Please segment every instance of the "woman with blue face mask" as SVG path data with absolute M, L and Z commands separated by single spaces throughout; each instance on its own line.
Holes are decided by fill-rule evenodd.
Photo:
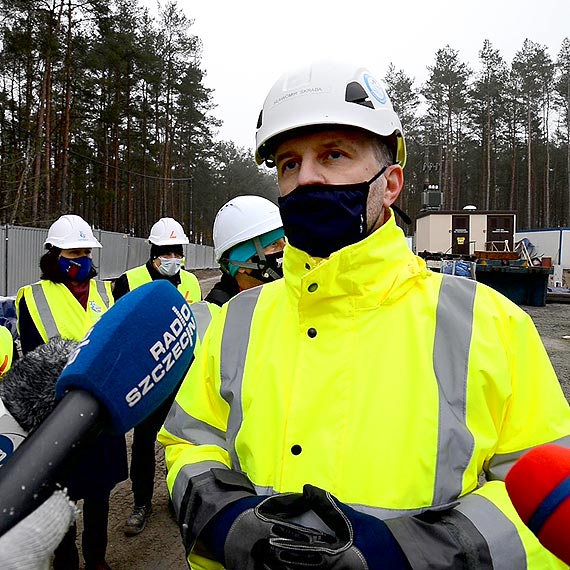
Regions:
M 54 222 L 48 231 L 48 236 L 45 242 L 46 251 L 40 260 L 41 277 L 37 283 L 21 288 L 17 294 L 16 305 L 18 320 L 17 324 L 21 343 L 22 351 L 26 353 L 56 336 L 73 340 L 81 340 L 85 334 L 108 308 L 113 304 L 110 283 L 93 279 L 98 275 L 93 263 L 92 250 L 101 247 L 88 224 L 81 217 L 74 215 L 64 215 Z
M 49 229 L 45 245 L 46 251 L 40 260 L 41 280 L 19 289 L 16 299 L 17 324 L 22 350 L 25 354 L 55 337 L 78 341 L 82 340 L 87 332 L 114 303 L 110 282 L 106 282 L 95 279 L 97 272 L 93 264 L 92 253 L 94 248 L 102 248 L 88 223 L 77 215 L 64 215 L 54 222 Z M 83 524 L 82 547 L 86 570 L 104 570 L 109 568 L 105 560 L 107 545 L 107 527 L 110 493 L 117 483 L 126 479 L 128 475 L 125 436 L 100 435 L 98 439 L 91 445 L 68 478 L 60 483 L 68 489 L 70 498 L 75 501 L 83 499 Z M 76 528 L 74 524 L 56 550 L 53 565 L 54 570 L 79 570 L 79 555 L 76 543 Z

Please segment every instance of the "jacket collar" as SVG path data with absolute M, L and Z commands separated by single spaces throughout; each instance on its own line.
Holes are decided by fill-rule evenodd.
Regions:
M 420 278 L 426 277 L 429 273 L 423 260 L 415 255 L 409 248 L 402 230 L 396 225 L 393 212 L 385 224 L 361 241 L 341 249 L 325 259 L 315 258 L 288 244 L 284 251 L 284 276 L 285 286 L 289 294 L 299 298 L 312 282 L 317 283 L 319 287 L 319 298 L 323 300 L 323 295 L 337 297 L 351 295 L 360 306 L 375 305 L 392 302 L 403 294 Z

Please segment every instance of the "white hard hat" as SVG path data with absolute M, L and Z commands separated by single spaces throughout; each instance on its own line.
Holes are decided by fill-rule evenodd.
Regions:
M 271 167 L 276 137 L 294 129 L 319 125 L 341 125 L 361 128 L 383 137 L 394 136 L 395 161 L 404 167 L 406 159 L 406 149 L 401 123 L 382 84 L 370 74 L 367 69 L 343 63 L 331 62 L 317 62 L 307 67 L 284 74 L 274 85 L 266 98 L 258 120 L 256 135 L 256 160 L 259 165 L 266 161 Z
M 84 219 L 77 215 L 68 214 L 62 216 L 51 225 L 48 231 L 48 236 L 43 245 L 51 245 L 61 249 L 90 248 L 101 248 L 101 245 L 94 235 L 90 226 Z
M 159 246 L 184 244 L 188 244 L 189 240 L 184 231 L 180 223 L 170 217 L 166 217 L 160 219 L 152 226 L 148 240 L 152 244 Z
M 213 228 L 213 236 L 216 262 L 220 260 L 222 254 L 236 245 L 282 227 L 282 223 L 278 207 L 269 200 L 259 196 L 247 195 L 234 198 L 221 207 L 215 218 Z

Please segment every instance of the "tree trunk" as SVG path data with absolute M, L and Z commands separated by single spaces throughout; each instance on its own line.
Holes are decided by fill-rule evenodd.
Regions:
M 41 179 L 42 152 L 44 137 L 45 103 L 47 97 L 48 81 L 48 77 L 50 73 L 50 60 L 46 58 L 39 99 L 39 106 L 37 115 L 36 138 L 34 146 L 34 167 L 32 193 L 32 203 L 31 214 L 32 222 L 37 221 L 38 211 L 38 206 L 39 190 Z
M 60 196 L 62 204 L 67 208 L 68 200 L 68 179 L 69 157 L 70 131 L 71 103 L 71 92 L 72 88 L 71 84 L 72 50 L 72 9 L 71 0 L 68 0 L 68 20 L 67 41 L 65 61 L 65 90 L 63 114 L 62 129 L 62 161 L 60 185 Z
M 488 210 L 490 209 L 490 199 L 491 177 L 491 115 L 489 102 L 487 102 L 486 139 L 486 169 L 485 192 L 485 209 Z
M 531 161 L 532 157 L 531 146 L 531 118 L 530 101 L 528 101 L 527 114 L 527 229 L 532 229 L 532 223 L 531 211 L 532 206 L 532 174 Z

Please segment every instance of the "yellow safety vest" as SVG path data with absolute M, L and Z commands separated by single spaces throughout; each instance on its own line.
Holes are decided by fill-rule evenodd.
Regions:
M 511 465 L 529 448 L 551 441 L 570 448 L 570 410 L 535 326 L 525 312 L 492 289 L 465 278 L 433 273 L 411 252 L 393 218 L 363 241 L 335 252 L 328 260 L 316 260 L 288 244 L 284 253 L 284 279 L 240 293 L 223 306 L 211 322 L 158 440 L 165 446 L 169 488 L 176 508 L 186 508 L 183 499 L 194 478 L 202 478 L 214 467 L 245 473 L 260 494 L 300 492 L 306 482 L 325 489 L 356 509 L 385 520 L 414 568 L 428 568 L 430 543 L 408 533 L 406 522 L 425 510 L 451 508 L 465 517 L 475 545 L 483 544 L 496 568 L 558 569 L 567 567 L 544 549 L 515 512 L 502 481 Z M 193 550 L 188 558 L 192 568 L 220 568 Z M 483 472 L 490 481 L 479 487 L 479 477 Z M 206 496 L 199 504 L 211 504 Z
M 21 288 L 17 293 L 16 306 L 19 315 L 20 299 L 24 298 L 32 319 L 44 342 L 56 336 L 72 340 L 81 340 L 87 332 L 114 303 L 110 282 L 91 279 L 89 283 L 89 293 L 86 310 L 79 302 L 65 285 L 61 283 L 55 283 L 49 280 L 41 280 L 33 284 Z
M 191 304 L 202 300 L 202 294 L 199 282 L 196 276 L 192 273 L 185 270 L 180 270 L 181 283 L 178 287 L 179 292 L 183 295 L 187 302 Z M 147 267 L 144 265 L 128 270 L 126 273 L 130 291 L 153 280 Z
M 0 326 L 0 379 L 10 368 L 12 363 L 13 355 L 13 339 L 12 335 L 8 329 L 4 326 Z

